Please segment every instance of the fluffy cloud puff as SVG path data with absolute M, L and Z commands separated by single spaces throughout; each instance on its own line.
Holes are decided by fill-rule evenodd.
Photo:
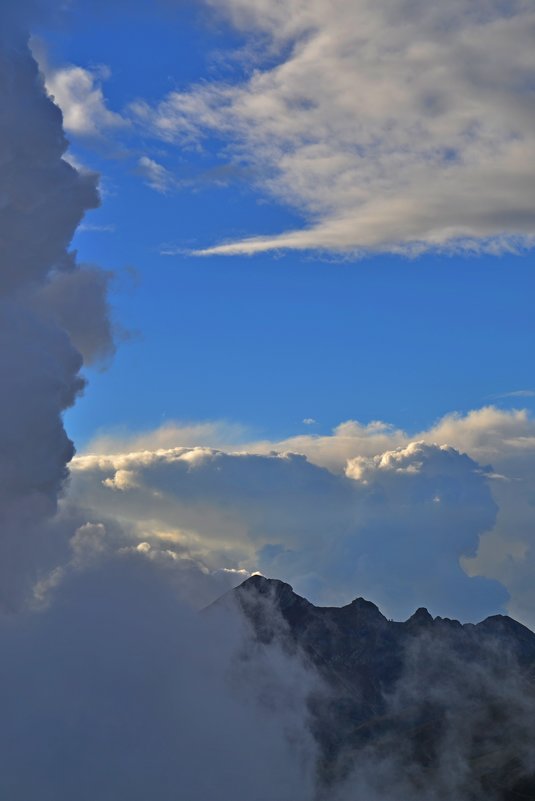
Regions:
M 531 95 L 535 71 L 533 43 L 535 12 L 529 0 L 456 0 L 445 4 L 437 0 L 336 0 L 332 3 L 258 0 L 206 0 L 213 13 L 223 16 L 239 30 L 256 55 L 242 77 L 232 82 L 204 82 L 185 91 L 173 91 L 154 107 L 141 100 L 132 106 L 133 114 L 158 138 L 171 142 L 201 142 L 207 136 L 219 138 L 223 149 L 233 144 L 236 160 L 252 168 L 261 189 L 301 211 L 304 227 L 274 236 L 258 236 L 205 249 L 202 253 L 253 253 L 277 248 L 314 249 L 347 252 L 373 250 L 414 253 L 426 249 L 464 249 L 495 252 L 532 244 L 535 227 L 534 205 L 535 123 Z
M 62 110 L 65 129 L 70 133 L 85 136 L 98 136 L 108 130 L 125 126 L 127 122 L 118 114 L 107 108 L 102 86 L 102 82 L 110 76 L 109 70 L 105 67 L 89 70 L 76 65 L 70 65 L 57 69 L 46 69 L 46 88 Z
M 433 613 L 474 619 L 501 607 L 508 596 L 499 584 L 479 577 L 469 578 L 459 565 L 459 557 L 475 555 L 481 534 L 494 525 L 496 510 L 483 470 L 472 459 L 450 448 L 418 443 L 383 455 L 379 461 L 354 460 L 348 464 L 346 474 L 338 475 L 310 463 L 304 456 L 290 453 L 259 455 L 248 453 L 226 453 L 205 448 L 180 448 L 103 456 L 80 456 L 74 464 L 69 499 L 79 507 L 113 517 L 136 529 L 138 538 L 174 542 L 212 567 L 238 567 L 260 571 L 291 581 L 297 590 L 321 603 L 344 603 L 361 594 L 379 603 L 387 613 L 403 619 L 419 605 L 428 605 Z

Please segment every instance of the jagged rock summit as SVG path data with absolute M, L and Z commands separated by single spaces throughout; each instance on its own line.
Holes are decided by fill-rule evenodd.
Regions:
M 261 637 L 269 636 L 270 624 L 275 610 L 281 617 L 295 641 L 305 648 L 311 637 L 320 638 L 322 647 L 336 635 L 338 647 L 347 647 L 348 641 L 353 644 L 365 637 L 368 657 L 373 657 L 372 646 L 387 641 L 393 646 L 403 646 L 411 636 L 425 632 L 429 638 L 443 638 L 454 632 L 458 641 L 465 644 L 497 640 L 502 646 L 512 650 L 521 663 L 530 664 L 535 662 L 535 634 L 525 626 L 505 615 L 493 615 L 476 624 L 470 623 L 463 624 L 454 619 L 432 616 L 426 608 L 420 607 L 405 621 L 388 620 L 374 603 L 359 597 L 343 607 L 329 607 L 317 606 L 295 593 L 291 585 L 282 581 L 255 574 L 229 593 L 240 605 L 249 619 L 258 625 L 262 623 Z M 280 620 L 275 630 L 280 634 Z
M 455 620 L 432 616 L 426 608 L 418 609 L 404 622 L 388 620 L 374 604 L 360 597 L 342 607 L 318 607 L 296 594 L 289 584 L 255 574 L 215 604 L 236 603 L 251 625 L 256 640 L 266 648 L 274 642 L 303 659 L 318 677 L 320 690 L 310 697 L 311 725 L 322 755 L 318 771 L 326 788 L 351 772 L 365 752 L 367 760 L 399 760 L 399 772 L 405 771 L 409 781 L 428 782 L 430 794 L 448 764 L 448 750 L 454 748 L 459 777 L 453 797 L 469 801 L 512 801 L 519 798 L 535 800 L 535 633 L 507 616 L 494 615 L 477 624 L 463 624 Z
M 389 691 L 402 674 L 409 650 L 414 651 L 416 640 L 422 653 L 445 649 L 460 660 L 466 668 L 489 658 L 488 652 L 500 651 L 503 658 L 513 659 L 526 668 L 535 664 L 535 634 L 512 618 L 501 615 L 494 615 L 477 624 L 462 624 L 456 620 L 433 616 L 424 608 L 419 608 L 406 621 L 400 622 L 387 619 L 375 604 L 360 597 L 342 607 L 318 607 L 296 593 L 288 583 L 254 574 L 230 593 L 252 624 L 258 639 L 267 643 L 275 637 L 299 648 L 316 669 L 332 683 L 335 677 L 359 689 L 366 687 L 368 701 L 380 706 L 382 694 Z

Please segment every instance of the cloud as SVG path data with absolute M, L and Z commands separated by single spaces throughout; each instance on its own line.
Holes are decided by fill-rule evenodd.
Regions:
M 108 276 L 93 268 L 81 269 L 68 249 L 74 232 L 87 210 L 98 206 L 97 175 L 77 170 L 63 158 L 67 148 L 60 111 L 47 95 L 39 69 L 28 47 L 27 34 L 20 26 L 31 9 L 22 4 L 16 11 L 4 4 L 0 12 L 0 98 L 3 114 L 0 129 L 2 203 L 0 217 L 0 429 L 0 612 L 17 609 L 31 595 L 33 583 L 60 561 L 70 534 L 50 526 L 75 448 L 64 431 L 62 416 L 85 386 L 80 371 L 84 357 L 91 361 L 113 350 L 106 292 Z
M 45 66 L 46 88 L 62 111 L 64 126 L 69 133 L 84 136 L 99 136 L 109 130 L 123 127 L 129 123 L 119 114 L 110 110 L 107 106 L 101 83 L 110 77 L 109 68 L 102 66 L 88 70 L 74 64 L 55 69 Z
M 193 423 L 178 423 L 174 421 L 168 421 L 158 428 L 132 434 L 128 429 L 101 433 L 94 437 L 85 448 L 84 454 L 117 454 L 134 451 L 169 449 L 178 446 L 205 446 L 230 450 L 247 440 L 250 434 L 247 428 L 241 425 L 220 421 Z
M 157 451 L 178 453 L 199 443 L 202 453 L 213 446 L 229 454 L 238 451 L 244 456 L 301 453 L 309 463 L 345 478 L 349 463 L 351 472 L 373 468 L 372 484 L 384 483 L 387 473 L 375 466 L 385 453 L 402 452 L 414 441 L 450 446 L 469 455 L 481 467 L 480 480 L 490 488 L 495 506 L 474 554 L 474 539 L 465 541 L 464 553 L 473 554 L 461 558 L 462 566 L 469 574 L 499 581 L 511 596 L 507 605 L 510 613 L 528 625 L 534 626 L 535 593 L 532 578 L 535 567 L 535 542 L 533 533 L 535 486 L 535 420 L 526 410 L 505 410 L 487 406 L 464 414 L 450 413 L 425 430 L 408 432 L 384 422 L 376 421 L 366 425 L 355 421 L 348 421 L 336 427 L 330 435 L 304 434 L 282 440 L 255 441 L 246 429 L 215 423 L 184 426 L 171 421 L 160 429 L 134 436 L 101 436 L 87 448 L 96 461 L 110 454 L 117 468 L 122 467 L 121 456 L 128 462 L 129 455 L 144 451 L 149 461 Z M 353 517 L 349 522 L 343 516 L 350 496 L 317 495 L 315 483 L 311 481 L 280 507 L 271 502 L 270 510 L 273 520 L 268 531 L 276 530 L 279 507 L 279 539 L 265 540 L 283 547 L 266 550 L 261 569 L 274 576 L 287 569 L 286 577 L 305 593 L 317 598 L 337 586 L 345 586 L 343 599 L 359 592 L 355 577 L 355 562 L 351 562 L 346 551 L 334 548 L 340 531 L 361 531 L 362 519 L 349 503 Z M 224 564 L 229 566 L 244 562 L 251 571 L 260 565 L 251 556 L 251 545 L 247 546 L 240 514 L 232 512 L 240 509 L 238 496 L 235 508 L 231 493 L 222 514 L 204 528 L 191 518 L 178 537 L 193 542 L 200 553 L 213 548 L 214 565 L 221 558 L 220 545 L 226 543 Z M 317 534 L 317 542 L 323 539 L 326 556 L 317 550 L 309 554 L 309 572 L 320 577 L 316 582 L 302 572 L 296 581 L 298 560 L 292 568 L 287 565 L 293 547 L 291 538 L 284 544 L 290 514 L 295 528 L 301 528 L 308 547 Z M 394 505 L 383 507 L 400 525 L 409 527 L 410 513 L 424 525 L 415 498 L 411 494 L 406 519 Z M 154 511 L 155 526 L 165 531 L 173 530 L 173 522 L 183 519 L 183 509 L 173 509 L 167 521 L 163 521 L 158 511 Z M 399 486 L 410 494 L 402 472 L 396 472 L 387 497 Z M 105 502 L 100 489 L 88 491 L 89 504 L 98 508 Z M 76 461 L 73 489 L 85 491 Z M 162 503 L 168 503 L 173 486 L 171 468 Z M 269 498 L 276 498 L 279 490 L 269 483 L 265 490 Z M 161 509 L 154 496 L 145 509 Z M 204 533 L 203 538 L 186 527 L 195 524 Z M 133 500 L 115 499 L 122 509 Z M 219 531 L 215 540 L 207 538 L 206 531 Z M 457 565 L 457 556 L 450 554 L 446 563 Z M 360 533 L 354 543 L 366 550 Z M 396 568 L 391 565 L 384 570 L 396 577 Z M 425 463 L 424 473 L 432 469 L 430 457 Z M 329 509 L 327 521 L 322 505 L 325 501 Z M 452 538 L 457 524 L 452 522 Z M 416 483 L 424 479 L 416 474 Z M 99 484 L 96 476 L 90 481 Z M 254 460 L 249 465 L 252 474 Z
M 107 300 L 108 287 L 112 276 L 109 272 L 85 265 L 68 272 L 54 273 L 36 297 L 36 304 L 41 311 L 69 333 L 71 341 L 81 354 L 86 364 L 92 364 L 110 358 L 115 352 L 114 339 Z
M 302 437 L 281 442 L 280 447 L 292 448 L 307 454 L 310 460 L 338 471 L 344 469 L 347 460 L 357 455 L 373 457 L 388 449 L 388 438 L 392 447 L 402 446 L 412 438 L 429 442 L 447 443 L 466 453 L 483 465 L 491 464 L 494 472 L 489 480 L 493 496 L 498 508 L 496 523 L 491 530 L 482 536 L 477 556 L 463 561 L 464 568 L 471 573 L 494 578 L 506 587 L 511 597 L 508 607 L 510 614 L 534 627 L 535 592 L 532 579 L 535 567 L 534 511 L 535 485 L 535 419 L 525 410 L 503 410 L 490 406 L 464 414 L 448 414 L 429 429 L 410 434 L 383 424 L 364 426 L 351 422 L 339 426 L 330 437 Z M 279 447 L 271 442 L 270 447 Z
M 535 391 L 527 389 L 517 390 L 503 393 L 493 396 L 496 398 L 526 398 L 535 397 Z
M 142 549 L 123 549 L 91 565 L 86 551 L 99 552 L 99 547 L 83 541 L 99 539 L 99 527 L 86 528 L 78 534 L 79 567 L 54 588 L 53 602 L 40 612 L 18 617 L 16 624 L 0 617 L 0 644 L 4 655 L 0 667 L 1 738 L 5 745 L 0 752 L 0 796 L 15 801 L 37 798 L 47 801 L 92 801 L 96 798 L 167 801 L 178 798 L 200 801 L 211 798 L 226 801 L 239 797 L 252 785 L 257 801 L 309 801 L 313 794 L 315 748 L 307 724 L 306 698 L 314 685 L 314 675 L 280 649 L 255 646 L 238 616 L 225 613 L 198 615 L 182 602 L 176 588 L 182 581 L 181 570 L 150 560 Z
M 189 424 L 171 421 L 154 430 L 129 435 L 126 431 L 122 436 L 101 434 L 88 445 L 86 452 L 97 454 L 160 449 L 199 445 L 227 450 L 241 450 L 251 453 L 268 454 L 272 451 L 302 453 L 311 462 L 335 472 L 343 472 L 349 459 L 359 456 L 375 456 L 398 447 L 403 447 L 416 439 L 431 443 L 448 444 L 483 464 L 492 463 L 496 467 L 504 467 L 525 457 L 528 464 L 531 460 L 531 452 L 535 445 L 535 419 L 526 409 L 505 410 L 489 405 L 462 414 L 456 412 L 448 413 L 427 428 L 409 432 L 387 422 L 376 420 L 366 424 L 351 419 L 336 426 L 330 434 L 301 434 L 283 439 L 257 440 L 246 427 L 222 421 L 205 423 Z
M 139 100 L 130 112 L 156 137 L 167 142 L 213 144 L 214 138 L 226 152 L 233 147 L 235 160 L 258 176 L 258 189 L 297 209 L 303 216 L 303 227 L 275 235 L 257 236 L 206 247 L 200 254 L 251 254 L 274 249 L 310 249 L 348 253 L 375 251 L 414 254 L 430 250 L 500 253 L 531 247 L 534 241 L 535 119 L 531 98 L 535 67 L 532 44 L 535 12 L 527 0 L 474 2 L 465 0 L 451 2 L 338 0 L 330 4 L 289 0 L 275 5 L 268 0 L 207 0 L 211 10 L 232 23 L 257 54 L 251 65 L 234 82 L 206 81 L 183 91 L 173 91 L 154 106 Z
M 459 564 L 459 558 L 475 556 L 481 535 L 494 526 L 496 510 L 484 471 L 473 460 L 449 447 L 415 443 L 384 454 L 377 460 L 359 457 L 349 462 L 345 474 L 335 474 L 294 453 L 255 454 L 246 452 L 227 453 L 199 447 L 81 456 L 74 461 L 69 500 L 79 507 L 117 520 L 146 542 L 166 538 L 209 566 L 257 570 L 290 582 L 302 593 L 321 604 L 344 603 L 361 594 L 380 604 L 392 616 L 403 618 L 425 603 L 436 613 L 476 618 L 502 607 L 508 596 L 501 585 L 480 576 L 468 577 Z
M 407 643 L 401 677 L 387 697 L 382 720 L 389 720 L 391 724 L 359 749 L 346 742 L 338 765 L 340 780 L 329 797 L 336 801 L 351 801 L 356 798 L 364 798 L 368 801 L 427 801 L 451 798 L 460 801 L 476 798 L 502 799 L 522 793 L 532 780 L 534 769 L 533 750 L 535 698 L 530 674 L 500 638 L 469 637 L 467 632 L 445 626 L 440 632 L 422 631 Z M 527 782 L 518 781 L 522 777 L 530 777 Z
M 82 231 L 87 232 L 110 233 L 114 233 L 116 229 L 115 224 L 105 224 L 101 225 L 99 224 L 83 223 L 78 227 L 78 232 Z
M 158 162 L 146 156 L 141 156 L 138 161 L 138 170 L 149 186 L 156 191 L 163 194 L 167 193 L 175 184 L 175 180 L 171 172 Z
M 247 446 L 255 450 L 279 448 L 295 450 L 304 454 L 313 462 L 338 472 L 344 470 L 347 460 L 360 456 L 371 458 L 396 447 L 403 447 L 413 439 L 448 444 L 465 453 L 482 465 L 492 465 L 493 473 L 489 479 L 494 499 L 498 507 L 497 520 L 491 531 L 482 536 L 477 556 L 463 561 L 464 566 L 470 573 L 495 578 L 506 587 L 511 597 L 508 607 L 510 614 L 534 627 L 535 592 L 532 579 L 535 566 L 534 511 L 535 487 L 535 420 L 527 410 L 504 410 L 488 406 L 464 414 L 450 413 L 426 430 L 408 433 L 385 423 L 376 422 L 366 426 L 354 421 L 347 422 L 337 427 L 331 436 L 301 436 L 277 442 L 252 444 Z

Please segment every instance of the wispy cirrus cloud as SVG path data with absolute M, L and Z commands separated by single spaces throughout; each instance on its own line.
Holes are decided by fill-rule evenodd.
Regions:
M 291 1 L 274 4 L 268 0 L 207 0 L 213 12 L 224 16 L 250 40 L 265 48 L 247 75 L 236 82 L 210 81 L 170 93 L 154 106 L 140 101 L 130 111 L 154 136 L 171 143 L 202 142 L 205 137 L 219 138 L 222 148 L 233 148 L 236 162 L 252 167 L 259 189 L 300 210 L 305 221 L 301 228 L 267 236 L 256 236 L 206 247 L 200 254 L 249 254 L 280 248 L 346 252 L 385 251 L 414 254 L 431 249 L 498 253 L 532 246 L 535 233 L 535 114 L 533 110 L 535 9 L 527 0 L 477 2 L 458 0 L 451 2 L 336 0 L 332 3 Z
M 78 228 L 78 232 L 105 233 L 113 233 L 116 231 L 116 227 L 113 223 L 107 224 L 102 224 L 82 223 Z
M 165 166 L 153 159 L 145 155 L 139 158 L 137 168 L 138 172 L 145 180 L 150 187 L 161 194 L 165 194 L 169 191 L 176 185 L 176 181 L 173 175 Z
M 498 394 L 491 396 L 496 399 L 505 398 L 530 398 L 535 397 L 535 391 L 530 389 L 522 389 Z

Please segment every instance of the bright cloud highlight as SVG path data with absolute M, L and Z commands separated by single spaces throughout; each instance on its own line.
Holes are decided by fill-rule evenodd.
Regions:
M 126 126 L 128 122 L 117 113 L 110 110 L 107 106 L 101 83 L 110 77 L 109 70 L 104 66 L 93 69 L 86 69 L 77 65 L 68 65 L 58 69 L 46 69 L 46 88 L 62 111 L 65 130 L 70 133 L 83 136 L 100 136 L 106 131 Z

